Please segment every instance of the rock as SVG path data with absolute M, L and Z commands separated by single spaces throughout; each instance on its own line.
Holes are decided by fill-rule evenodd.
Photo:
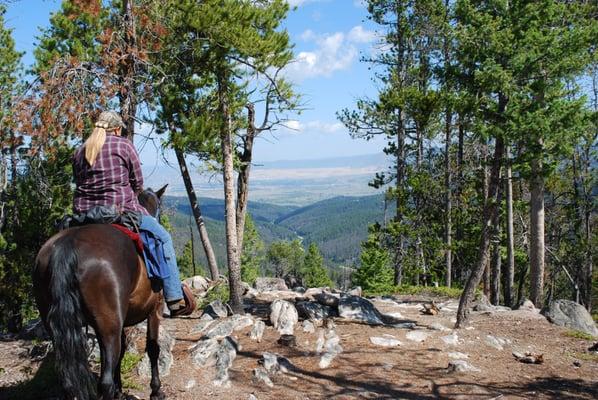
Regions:
M 341 296 L 339 304 L 339 315 L 343 318 L 372 325 L 385 325 L 381 314 L 369 300 L 356 296 Z
M 448 371 L 451 372 L 481 372 L 481 370 L 480 369 L 473 366 L 467 362 L 463 360 L 457 359 L 459 360 L 453 360 L 449 361 L 448 367 Z
M 210 286 L 210 281 L 206 278 L 202 276 L 197 275 L 186 279 L 182 282 L 184 283 L 195 292 L 206 292 Z
M 272 291 L 250 293 L 245 297 L 255 302 L 264 303 L 271 303 L 277 300 L 284 300 L 294 302 L 298 301 L 305 300 L 304 295 L 293 291 L 287 290 L 270 290 Z
M 298 322 L 298 314 L 294 305 L 288 301 L 280 300 L 276 300 L 271 305 L 270 320 L 272 324 L 279 333 L 292 335 L 294 331 L 294 327 Z
M 206 314 L 205 314 L 200 318 L 200 322 L 192 328 L 191 333 L 200 333 L 206 330 L 214 321 L 214 320 L 210 315 Z
M 318 293 L 313 296 L 316 301 L 320 304 L 324 306 L 331 307 L 335 308 L 339 306 L 340 295 L 330 293 L 323 291 L 319 293 Z
M 259 321 L 256 321 L 250 333 L 250 339 L 255 340 L 259 343 L 260 343 L 265 329 L 265 323 L 261 320 L 257 320 Z
M 458 352 L 449 352 L 448 355 L 449 358 L 456 359 L 468 359 L 469 355 L 464 353 Z
M 524 311 L 528 311 L 536 313 L 539 313 L 540 311 L 539 309 L 535 307 L 535 306 L 531 300 L 525 299 L 521 305 L 517 308 L 517 310 Z
M 214 319 L 223 318 L 228 317 L 228 310 L 226 306 L 219 300 L 215 300 L 206 306 L 203 311 L 203 315 L 208 315 Z
M 504 350 L 504 345 L 509 344 L 511 341 L 507 339 L 496 337 L 491 335 L 487 335 L 485 339 L 486 344 L 500 351 Z
M 223 386 L 227 387 L 230 386 L 228 371 L 232 365 L 235 358 L 236 358 L 238 345 L 234 339 L 230 337 L 226 337 L 221 342 L 219 347 L 216 352 L 216 376 L 213 382 L 214 386 Z
M 315 332 L 315 328 L 314 324 L 310 321 L 308 320 L 304 320 L 302 324 L 303 328 L 303 332 L 308 333 L 313 333 Z
M 330 330 L 325 334 L 323 336 L 324 341 L 323 348 L 324 352 L 321 358 L 318 366 L 322 369 L 328 368 L 333 360 L 338 354 L 342 353 L 343 349 L 340 345 L 340 339 L 334 330 Z
M 191 379 L 185 384 L 185 389 L 188 390 L 189 390 L 196 386 L 197 382 L 195 381 L 197 380 Z
M 402 314 L 402 313 L 396 311 L 394 312 L 388 313 L 384 313 L 383 316 L 385 321 L 388 320 L 402 320 L 405 318 Z
M 422 310 L 419 312 L 425 315 L 437 315 L 440 311 L 440 310 L 433 300 L 431 303 L 424 303 L 423 306 Z
M 444 336 L 440 338 L 445 344 L 450 345 L 457 345 L 459 344 L 459 340 L 457 334 L 452 334 L 450 335 Z
M 255 289 L 261 292 L 276 290 L 280 290 L 287 291 L 288 287 L 283 279 L 279 278 L 258 277 L 254 284 Z
M 512 355 L 520 362 L 530 364 L 542 364 L 544 360 L 543 359 L 543 354 L 536 354 L 529 352 L 527 352 L 524 354 L 514 351 L 513 350 Z
M 313 302 L 305 301 L 301 301 L 296 303 L 296 308 L 300 317 L 305 319 L 314 320 L 323 320 L 337 315 L 333 308 L 322 304 Z
M 35 361 L 41 361 L 53 350 L 53 346 L 52 342 L 48 341 L 43 342 L 34 344 L 29 350 L 28 355 Z
M 306 288 L 305 288 L 301 286 L 296 286 L 298 287 L 294 287 L 292 290 L 295 292 L 303 294 L 306 292 Z
M 274 386 L 265 368 L 261 366 L 259 366 L 253 370 L 253 375 L 255 380 L 259 382 L 263 382 L 266 386 L 270 387 Z
M 233 330 L 236 331 L 241 330 L 247 327 L 252 326 L 255 322 L 255 321 L 252 316 L 247 314 L 243 315 L 238 314 L 234 314 L 231 318 L 233 322 L 234 325 Z
M 19 331 L 18 338 L 22 340 L 37 340 L 41 341 L 50 340 L 50 337 L 41 319 L 35 319 L 27 324 Z
M 432 330 L 443 331 L 449 331 L 451 330 L 440 323 L 438 322 L 436 322 L 432 324 L 428 327 Z
M 312 301 L 316 301 L 315 299 L 315 295 L 322 293 L 324 290 L 323 288 L 308 288 L 303 294 L 307 300 Z
M 235 321 L 231 318 L 217 320 L 210 325 L 204 332 L 203 339 L 214 338 L 218 339 L 223 337 L 230 336 L 234 330 L 235 326 Z
M 360 286 L 356 286 L 358 287 L 353 288 L 347 292 L 348 295 L 362 297 L 363 293 L 362 289 Z
M 277 341 L 277 343 L 283 346 L 290 347 L 295 347 L 296 345 L 296 338 L 294 335 L 284 334 L 280 336 L 280 337 Z
M 590 314 L 588 312 L 583 306 L 572 301 L 560 299 L 550 303 L 546 309 L 542 310 L 542 314 L 551 322 L 557 325 L 580 331 L 598 337 L 598 329 Z
M 175 339 L 166 328 L 161 328 L 159 331 L 158 343 L 160 350 L 158 361 L 159 372 L 160 376 L 168 376 L 173 363 L 173 359 L 172 350 L 175 344 Z M 139 375 L 147 378 L 151 377 L 151 369 L 148 355 L 145 353 L 142 360 L 138 366 L 137 371 Z
M 428 338 L 429 334 L 420 330 L 413 330 L 415 331 L 411 331 L 406 334 L 406 339 L 416 342 L 423 342 Z
M 370 342 L 374 344 L 375 345 L 385 347 L 394 347 L 401 346 L 403 342 L 401 342 L 392 336 L 390 335 L 386 335 L 383 337 L 370 337 Z
M 190 348 L 191 358 L 194 364 L 201 367 L 212 365 L 216 362 L 214 357 L 217 350 L 218 350 L 219 344 L 217 339 L 205 339 L 200 341 L 195 345 Z

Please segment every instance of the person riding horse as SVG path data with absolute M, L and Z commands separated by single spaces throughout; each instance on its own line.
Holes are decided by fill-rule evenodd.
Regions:
M 121 136 L 124 125 L 119 114 L 113 111 L 104 111 L 100 115 L 90 136 L 76 151 L 73 158 L 73 170 L 76 186 L 74 194 L 74 212 L 82 214 L 97 206 L 116 207 L 118 212 L 131 212 L 141 214 L 140 230 L 149 231 L 162 245 L 167 266 L 167 272 L 162 280 L 164 296 L 172 317 L 190 314 L 193 310 L 185 300 L 181 284 L 178 266 L 171 236 L 155 217 L 151 215 L 138 201 L 138 195 L 143 189 L 143 179 L 138 154 L 131 141 Z

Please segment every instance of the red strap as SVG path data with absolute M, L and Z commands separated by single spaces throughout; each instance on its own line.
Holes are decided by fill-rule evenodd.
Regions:
M 115 224 L 111 224 L 113 227 L 119 230 L 129 237 L 134 243 L 139 254 L 143 254 L 143 243 L 139 234 L 121 225 Z

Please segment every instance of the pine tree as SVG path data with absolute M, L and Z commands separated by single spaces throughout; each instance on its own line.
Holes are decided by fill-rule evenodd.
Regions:
M 264 243 L 261 239 L 251 216 L 247 215 L 244 228 L 245 232 L 244 234 L 243 249 L 241 257 L 241 280 L 252 285 L 258 277 L 259 277 L 265 261 L 265 247 Z
M 306 288 L 332 286 L 332 282 L 324 265 L 324 261 L 319 249 L 315 243 L 311 243 L 309 246 L 304 258 L 301 276 L 303 284 Z
M 360 255 L 360 266 L 352 276 L 352 284 L 361 286 L 363 290 L 372 293 L 391 293 L 394 287 L 394 273 L 391 264 L 391 259 L 388 250 L 381 246 L 380 233 L 375 227 L 370 227 L 370 232 L 367 240 L 362 245 L 362 251 Z

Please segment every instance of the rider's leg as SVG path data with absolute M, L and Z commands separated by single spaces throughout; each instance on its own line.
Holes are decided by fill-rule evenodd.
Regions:
M 169 277 L 163 279 L 163 286 L 164 296 L 167 302 L 168 303 L 177 301 L 183 299 L 183 295 L 180 278 L 179 271 L 176 260 L 176 256 L 171 236 L 165 228 L 163 228 L 155 218 L 151 216 L 143 215 L 140 228 L 151 232 L 159 238 L 163 243 L 164 251 L 170 272 Z

